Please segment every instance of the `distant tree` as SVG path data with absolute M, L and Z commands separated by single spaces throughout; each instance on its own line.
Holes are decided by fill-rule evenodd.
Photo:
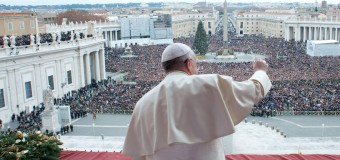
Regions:
M 70 10 L 60 13 L 56 16 L 55 23 L 60 24 L 58 25 L 62 24 L 63 18 L 67 18 L 67 25 L 70 22 L 79 22 L 77 23 L 88 21 L 105 21 L 106 17 L 107 16 L 102 16 L 90 14 L 88 11 L 82 10 Z
M 202 21 L 200 21 L 198 25 L 196 33 L 194 42 L 193 47 L 195 52 L 201 54 L 201 55 L 205 55 L 208 50 L 208 44 L 206 31 L 204 29 Z

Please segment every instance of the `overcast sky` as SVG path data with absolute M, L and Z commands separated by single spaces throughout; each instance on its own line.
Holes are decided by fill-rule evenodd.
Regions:
M 69 4 L 98 4 L 115 3 L 119 3 L 123 1 L 124 3 L 135 2 L 139 3 L 140 2 L 188 2 L 195 3 L 205 1 L 203 0 L 0 0 L 0 4 L 11 5 L 48 5 Z M 302 3 L 305 2 L 312 3 L 310 2 L 315 2 L 315 0 L 227 0 L 227 2 L 296 2 L 298 1 Z M 326 1 L 330 4 L 336 4 L 340 2 L 340 0 L 328 0 Z M 224 0 L 207 0 L 207 2 L 224 2 Z M 322 0 L 318 0 L 319 4 Z

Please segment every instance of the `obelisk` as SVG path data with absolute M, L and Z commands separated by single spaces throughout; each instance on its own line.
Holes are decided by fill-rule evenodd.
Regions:
M 223 25 L 223 45 L 226 49 L 227 48 L 228 42 L 228 19 L 227 8 L 227 4 L 226 0 L 224 2 L 224 10 Z
M 226 0 L 224 2 L 224 9 L 223 26 L 223 44 L 222 55 L 233 55 L 234 53 L 232 49 L 228 48 L 228 17 L 227 8 L 227 4 Z

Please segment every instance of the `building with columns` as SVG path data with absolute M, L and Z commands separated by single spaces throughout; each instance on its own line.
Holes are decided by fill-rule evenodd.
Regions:
M 171 19 L 171 15 L 167 14 L 159 14 L 155 15 L 150 15 L 130 16 L 122 18 L 116 21 L 106 22 L 108 21 L 96 23 L 94 28 L 99 28 L 102 30 L 105 41 L 105 46 L 117 48 L 126 47 L 130 45 L 143 45 L 164 44 L 168 44 L 173 43 L 173 36 Z
M 246 34 L 251 35 L 262 35 L 266 37 L 270 37 L 285 38 L 286 41 L 294 40 L 295 41 L 320 40 L 335 40 L 339 41 L 340 39 L 339 31 L 340 27 L 340 18 L 336 16 L 327 16 L 323 14 L 319 14 L 311 13 L 304 16 L 300 16 L 292 10 L 286 10 L 286 12 L 281 11 L 281 12 L 255 12 L 233 11 L 233 20 L 235 24 L 236 31 L 238 36 L 242 36 Z
M 119 47 L 123 47 L 123 43 L 119 43 L 119 42 L 122 38 L 121 37 L 121 25 L 119 24 L 120 23 L 115 21 L 107 22 L 106 21 L 103 23 L 99 23 L 95 26 L 97 26 L 97 28 L 101 28 L 103 36 L 103 37 L 105 40 L 105 46 L 108 47 L 112 47 L 116 48 Z M 114 42 L 116 43 L 111 43 Z
M 4 123 L 8 122 L 13 113 L 17 114 L 22 111 L 31 111 L 33 106 L 37 106 L 43 102 L 43 90 L 49 86 L 51 89 L 55 98 L 60 98 L 65 94 L 73 90 L 76 90 L 91 83 L 92 79 L 99 81 L 106 78 L 105 66 L 104 43 L 103 36 L 96 30 L 95 34 L 90 37 L 79 38 L 66 41 L 61 41 L 55 38 L 52 43 L 34 44 L 23 46 L 8 46 L 6 39 L 4 46 L 0 50 L 0 116 Z
M 339 41 L 340 39 L 340 19 L 333 19 L 333 17 L 327 18 L 321 18 L 313 17 L 315 18 L 307 17 L 291 17 L 285 21 L 285 40 L 289 41 L 290 40 L 300 41 L 315 40 L 335 40 Z
M 138 44 L 139 45 L 162 44 L 168 44 L 173 43 L 172 29 L 171 14 L 152 14 L 150 15 L 133 16 L 125 18 L 122 18 L 120 22 L 121 26 L 121 40 L 116 42 L 111 42 L 117 46 L 120 42 L 120 47 L 126 47 L 130 45 L 134 45 Z

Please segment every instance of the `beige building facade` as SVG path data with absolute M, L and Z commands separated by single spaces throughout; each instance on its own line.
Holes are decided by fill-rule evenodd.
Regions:
M 337 19 L 335 18 L 340 17 L 340 9 L 335 7 L 332 7 L 328 9 L 326 14 L 328 18 L 329 17 L 332 17 L 332 19 Z
M 275 10 L 271 9 L 264 12 L 253 12 L 233 11 L 233 20 L 235 24 L 236 31 L 238 36 L 251 35 L 262 35 L 266 37 L 270 37 L 283 38 L 288 41 L 292 40 L 296 41 L 319 40 L 340 40 L 340 20 L 337 15 L 338 9 L 329 10 L 327 15 L 320 13 L 313 13 L 302 15 L 295 13 L 294 14 L 294 10 Z
M 0 31 L 0 35 L 25 35 L 33 33 L 37 33 L 37 26 L 38 24 L 37 19 L 37 15 L 33 12 L 11 12 L 7 13 L 0 13 L 0 24 L 1 28 Z
M 205 32 L 206 30 L 207 35 L 214 35 L 216 32 L 217 23 L 219 18 L 219 12 L 217 11 L 212 11 L 214 12 L 206 13 L 186 13 L 172 14 L 172 22 L 173 38 L 188 37 L 194 36 L 196 32 L 199 21 L 202 21 L 204 26 Z
M 55 22 L 57 14 L 55 13 L 46 13 L 44 14 L 39 14 L 38 17 L 38 21 L 39 25 L 49 24 L 53 24 L 57 23 Z
M 281 13 L 275 12 L 234 12 L 234 16 L 233 19 L 235 23 L 236 27 L 235 25 L 236 31 L 238 36 L 251 35 L 262 35 L 266 37 L 274 37 L 283 38 L 285 35 L 285 29 L 284 22 L 287 18 L 292 16 L 292 14 L 290 13 L 282 13 L 282 10 Z

